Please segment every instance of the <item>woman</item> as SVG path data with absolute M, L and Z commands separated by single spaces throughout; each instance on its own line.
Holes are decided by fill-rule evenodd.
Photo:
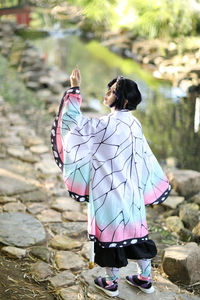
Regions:
M 148 239 L 148 230 L 146 220 L 145 205 L 162 203 L 170 193 L 171 187 L 167 178 L 151 150 L 143 133 L 141 124 L 131 111 L 136 109 L 141 100 L 141 95 L 137 85 L 134 81 L 121 76 L 114 79 L 108 84 L 108 89 L 103 103 L 111 109 L 111 114 L 101 118 L 88 118 L 82 115 L 80 108 L 82 100 L 80 93 L 81 75 L 77 65 L 70 77 L 71 87 L 63 96 L 58 113 L 53 126 L 51 135 L 53 152 L 56 162 L 63 172 L 63 179 L 71 197 L 79 201 L 88 201 L 88 231 L 89 239 L 95 243 L 95 262 L 100 266 L 106 268 L 106 275 L 95 279 L 95 286 L 110 296 L 118 296 L 118 269 L 127 265 L 128 258 L 137 260 L 139 273 L 125 277 L 128 283 L 139 288 L 146 293 L 150 293 L 154 291 L 151 278 L 151 258 L 156 255 L 157 251 L 154 241 Z

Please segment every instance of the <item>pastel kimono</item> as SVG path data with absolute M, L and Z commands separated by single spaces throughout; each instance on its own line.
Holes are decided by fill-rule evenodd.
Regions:
M 53 152 L 56 162 L 62 171 L 64 182 L 71 197 L 79 201 L 88 201 L 88 233 L 89 239 L 98 243 L 102 248 L 115 247 L 122 247 L 134 244 L 143 240 L 148 240 L 148 230 L 146 220 L 145 205 L 156 204 L 163 202 L 169 195 L 171 188 L 169 181 L 151 150 L 143 133 L 141 124 L 131 111 L 124 109 L 100 118 L 88 118 L 82 115 L 80 108 L 82 100 L 79 88 L 70 88 L 64 95 L 61 102 L 59 110 L 54 122 L 51 133 L 51 137 Z

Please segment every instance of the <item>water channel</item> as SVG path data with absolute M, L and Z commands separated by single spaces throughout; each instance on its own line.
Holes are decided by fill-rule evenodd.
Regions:
M 51 35 L 48 37 L 31 41 L 39 50 L 46 60 L 49 65 L 58 67 L 69 75 L 76 64 L 78 64 L 81 71 L 82 77 L 81 91 L 84 99 L 89 102 L 91 106 L 104 113 L 108 112 L 102 104 L 104 95 L 107 88 L 107 84 L 110 80 L 118 75 L 122 75 L 135 80 L 138 84 L 143 97 L 143 101 L 138 107 L 134 114 L 141 122 L 143 126 L 144 132 L 147 137 L 153 151 L 160 160 L 164 159 L 170 156 L 176 157 L 178 161 L 178 167 L 191 169 L 200 170 L 200 162 L 198 156 L 200 144 L 200 132 L 194 133 L 194 117 L 195 99 L 184 98 L 184 93 L 177 89 L 173 88 L 171 84 L 154 78 L 149 71 L 135 62 L 131 59 L 122 58 L 110 51 L 99 43 L 93 40 L 86 42 L 82 41 L 78 34 L 69 28 L 63 32 L 60 29 L 56 31 L 51 31 Z

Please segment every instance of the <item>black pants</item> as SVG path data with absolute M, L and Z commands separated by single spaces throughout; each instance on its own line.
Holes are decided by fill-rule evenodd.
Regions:
M 103 248 L 98 245 L 99 244 L 95 242 L 94 248 L 95 254 L 95 263 L 102 267 L 115 267 L 120 268 L 125 266 L 129 263 L 127 259 L 145 259 L 150 258 L 148 259 L 155 257 L 157 253 L 157 249 L 155 244 L 153 240 L 148 240 L 146 241 L 142 241 L 137 243 L 137 244 L 126 246 L 122 248 Z

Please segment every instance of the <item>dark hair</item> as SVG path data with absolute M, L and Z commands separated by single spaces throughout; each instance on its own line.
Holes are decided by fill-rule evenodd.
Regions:
M 129 100 L 127 105 L 126 105 L 125 109 L 132 110 L 136 110 L 137 105 L 142 101 L 142 97 L 137 85 L 135 81 L 125 78 L 121 76 L 118 76 L 108 83 L 108 88 L 112 88 L 111 87 L 116 81 L 117 83 L 115 91 L 115 95 L 116 99 L 110 106 L 111 107 L 115 106 L 116 110 L 120 110 L 124 108 L 125 99 Z

